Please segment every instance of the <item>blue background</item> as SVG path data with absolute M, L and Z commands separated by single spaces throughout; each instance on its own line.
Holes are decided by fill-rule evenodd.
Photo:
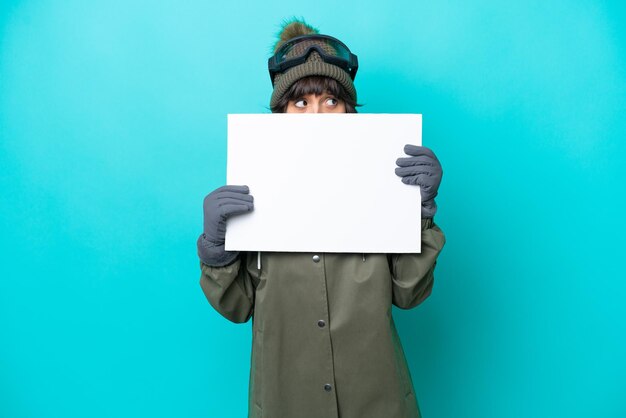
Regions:
M 624 159 L 626 148 L 626 10 L 623 2 L 597 1 L 325 1 L 309 2 L 9 1 L 0 4 L 0 417 L 241 417 L 246 416 L 251 324 L 233 325 L 213 311 L 200 290 L 195 241 L 202 228 L 202 198 L 225 181 L 226 113 L 266 113 L 271 89 L 265 66 L 281 19 L 296 15 L 346 42 L 359 57 L 360 67 L 356 82 L 363 113 L 423 113 L 424 143 L 436 151 L 444 167 L 437 219 L 449 240 L 439 259 L 433 296 L 411 312 L 394 310 L 424 417 L 626 417 L 626 288 L 624 270 Z

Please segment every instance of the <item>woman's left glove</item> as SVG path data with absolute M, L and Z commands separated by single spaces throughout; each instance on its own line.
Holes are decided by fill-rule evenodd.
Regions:
M 395 169 L 395 173 L 402 178 L 402 183 L 413 185 L 419 185 L 420 189 L 422 209 L 421 214 L 422 218 L 433 218 L 437 210 L 437 207 L 434 199 L 437 195 L 443 172 L 439 161 L 431 149 L 426 147 L 407 144 L 404 148 L 404 152 L 411 157 L 402 158 L 398 158 L 396 163 L 399 167 Z

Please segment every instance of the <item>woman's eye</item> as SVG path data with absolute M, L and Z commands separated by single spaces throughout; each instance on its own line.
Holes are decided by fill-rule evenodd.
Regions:
M 300 100 L 298 100 L 293 104 L 297 107 L 302 108 L 306 107 L 307 103 L 306 100 L 302 99 Z
M 338 100 L 334 98 L 330 98 L 326 100 L 327 105 L 332 106 L 336 106 L 338 104 Z

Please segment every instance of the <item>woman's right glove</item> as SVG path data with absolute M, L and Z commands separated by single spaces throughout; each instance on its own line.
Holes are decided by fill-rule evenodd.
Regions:
M 226 222 L 229 217 L 240 214 L 249 212 L 253 210 L 253 196 L 249 194 L 249 190 L 248 186 L 232 186 L 226 185 L 215 190 L 205 197 L 203 205 L 204 215 L 204 231 L 197 240 L 197 245 L 198 255 L 202 262 L 211 266 L 223 266 L 228 264 L 235 260 L 239 253 L 238 251 L 225 251 L 225 244 Z

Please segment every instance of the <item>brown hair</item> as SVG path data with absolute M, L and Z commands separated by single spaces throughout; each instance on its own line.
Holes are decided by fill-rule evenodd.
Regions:
M 357 113 L 356 107 L 359 106 L 346 92 L 342 85 L 332 78 L 323 76 L 309 76 L 300 79 L 293 84 L 289 89 L 281 98 L 274 107 L 271 108 L 272 113 L 285 113 L 288 105 L 291 100 L 296 100 L 308 94 L 320 95 L 324 93 L 330 94 L 334 96 L 345 103 L 346 113 Z

